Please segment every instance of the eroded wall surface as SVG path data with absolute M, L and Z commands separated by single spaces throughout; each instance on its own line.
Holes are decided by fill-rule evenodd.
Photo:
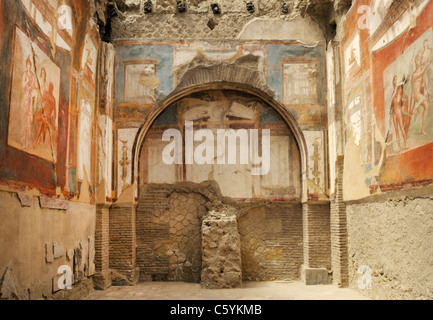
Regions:
M 95 207 L 89 204 L 79 203 L 70 203 L 67 210 L 58 210 L 40 207 L 40 198 L 31 196 L 28 203 L 24 208 L 17 195 L 1 192 L 0 199 L 0 209 L 2 213 L 2 221 L 0 229 L 0 240 L 2 244 L 0 259 L 0 265 L 4 274 L 7 269 L 12 270 L 13 279 L 12 286 L 2 288 L 3 299 L 15 299 L 30 300 L 54 297 L 60 299 L 79 299 L 93 291 L 93 282 L 88 280 L 95 272 L 94 256 L 95 252 L 94 242 L 95 238 Z M 69 266 L 74 290 L 61 290 L 57 284 L 63 273 L 58 271 L 60 266 Z M 15 294 L 6 297 L 4 293 L 9 291 Z
M 391 199 L 386 201 L 356 204 L 348 206 L 349 258 L 350 286 L 357 289 L 361 280 L 361 288 L 372 297 L 379 299 L 431 299 L 433 285 L 431 281 L 432 266 L 432 250 L 431 246 L 432 236 L 432 198 L 428 197 L 415 199 L 403 197 L 396 199 Z M 366 279 L 371 279 L 371 287 L 367 290 L 366 283 Z M 363 270 L 361 266 L 369 266 Z
M 319 38 L 332 37 L 332 15 L 334 11 L 340 14 L 341 8 L 347 7 L 350 1 L 344 0 L 331 1 L 315 0 L 297 0 L 287 1 L 271 0 L 264 2 L 255 0 L 247 7 L 247 2 L 241 1 L 220 0 L 218 3 L 207 0 L 181 2 L 185 5 L 185 11 L 179 11 L 177 2 L 172 0 L 165 0 L 149 3 L 142 1 L 132 1 L 116 0 L 118 15 L 112 20 L 112 37 L 116 39 L 235 39 L 268 39 L 271 34 L 274 39 L 301 39 L 314 42 Z M 219 8 L 213 8 L 216 3 Z M 306 24 L 305 21 L 311 22 Z

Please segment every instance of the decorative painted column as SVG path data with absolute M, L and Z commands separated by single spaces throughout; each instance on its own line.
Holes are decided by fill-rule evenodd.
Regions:
M 112 195 L 113 137 L 113 91 L 114 63 L 115 51 L 113 45 L 102 42 L 99 54 L 98 91 L 99 105 L 97 111 L 97 118 L 95 122 L 95 130 L 97 138 L 95 145 L 95 153 L 97 157 L 95 174 L 97 178 L 96 192 L 95 251 L 95 269 L 96 273 L 93 279 L 96 287 L 100 289 L 105 289 L 111 286 L 111 277 L 109 268 L 110 242 L 109 236 L 110 216 L 110 208 L 112 200 Z

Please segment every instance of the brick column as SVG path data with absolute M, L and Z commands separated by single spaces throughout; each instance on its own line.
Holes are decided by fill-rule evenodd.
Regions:
M 343 156 L 338 156 L 336 164 L 336 181 L 335 196 L 331 203 L 331 260 L 333 275 L 333 284 L 334 284 L 340 287 L 348 287 L 349 283 L 348 260 L 348 249 L 347 226 L 346 206 L 343 200 L 343 180 L 344 158 Z
M 329 202 L 308 202 L 303 204 L 303 235 L 304 263 L 302 273 L 302 279 L 308 284 L 329 284 L 328 270 L 331 270 L 331 255 L 330 224 L 330 207 Z
M 138 281 L 138 271 L 136 267 L 136 204 L 134 200 L 129 202 L 117 202 L 112 205 L 110 211 L 110 231 L 109 235 L 110 249 L 110 255 L 109 264 L 110 268 L 115 270 L 126 276 L 128 280 L 134 283 Z
M 96 215 L 95 238 L 95 267 L 96 273 L 94 277 L 94 283 L 97 288 L 102 290 L 106 289 L 111 286 L 111 281 L 109 267 L 109 212 L 110 204 L 98 204 L 96 207 Z

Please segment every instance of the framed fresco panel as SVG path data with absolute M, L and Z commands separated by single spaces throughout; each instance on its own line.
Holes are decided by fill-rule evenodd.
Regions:
M 385 69 L 383 77 L 383 86 L 385 117 L 385 122 L 387 145 L 387 157 L 397 155 L 433 142 L 433 115 L 431 109 L 433 105 L 433 68 L 432 64 L 433 54 L 433 31 L 430 29 L 422 35 L 397 58 L 389 67 Z
M 124 78 L 125 76 L 124 85 L 124 94 L 125 102 L 132 103 L 140 103 L 151 104 L 156 101 L 156 90 L 160 83 L 156 73 L 156 61 L 131 61 L 124 64 Z
M 283 65 L 283 102 L 287 105 L 292 105 L 319 104 L 319 98 L 317 78 L 318 74 L 318 66 L 316 61 L 302 61 L 286 61 Z
M 57 156 L 57 147 L 59 102 L 60 82 L 61 70 L 41 48 L 36 44 L 22 31 L 17 26 L 15 30 L 12 78 L 8 142 L 10 146 L 52 162 L 56 162 Z
M 125 129 L 117 129 L 117 161 L 118 165 L 117 178 L 117 195 L 120 196 L 122 192 L 130 186 L 131 182 L 131 173 L 133 154 L 132 152 L 134 143 L 138 130 L 138 128 L 129 128 Z

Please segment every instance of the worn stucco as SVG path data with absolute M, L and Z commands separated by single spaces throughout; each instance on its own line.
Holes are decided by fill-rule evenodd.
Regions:
M 61 210 L 41 208 L 39 197 L 30 196 L 30 207 L 23 207 L 17 195 L 12 193 L 0 192 L 0 212 L 2 212 L 2 222 L 0 226 L 0 242 L 2 246 L 0 257 L 0 272 L 2 277 L 7 267 L 13 270 L 18 299 L 38 299 L 49 298 L 53 296 L 53 279 L 58 279 L 58 268 L 63 265 L 67 265 L 74 271 L 74 259 L 68 255 L 68 251 L 77 249 L 81 251 L 81 264 L 78 269 L 81 273 L 82 280 L 86 279 L 86 273 L 89 269 L 89 237 L 94 240 L 95 234 L 95 207 L 90 205 L 70 202 L 68 210 Z M 47 263 L 46 244 L 51 251 L 54 244 L 59 245 L 64 249 L 62 256 L 51 261 Z M 94 252 L 94 247 L 90 247 L 90 251 Z M 94 290 L 91 285 L 90 290 Z
M 433 239 L 433 213 L 432 209 L 433 201 L 432 197 L 401 196 L 387 200 L 382 197 L 381 201 L 347 204 L 348 251 L 350 287 L 358 290 L 364 294 L 376 299 L 432 299 L 433 285 L 432 277 L 433 251 L 432 245 Z M 368 278 L 371 273 L 371 287 L 366 287 L 363 279 Z M 367 266 L 371 269 L 360 269 L 361 266 Z

